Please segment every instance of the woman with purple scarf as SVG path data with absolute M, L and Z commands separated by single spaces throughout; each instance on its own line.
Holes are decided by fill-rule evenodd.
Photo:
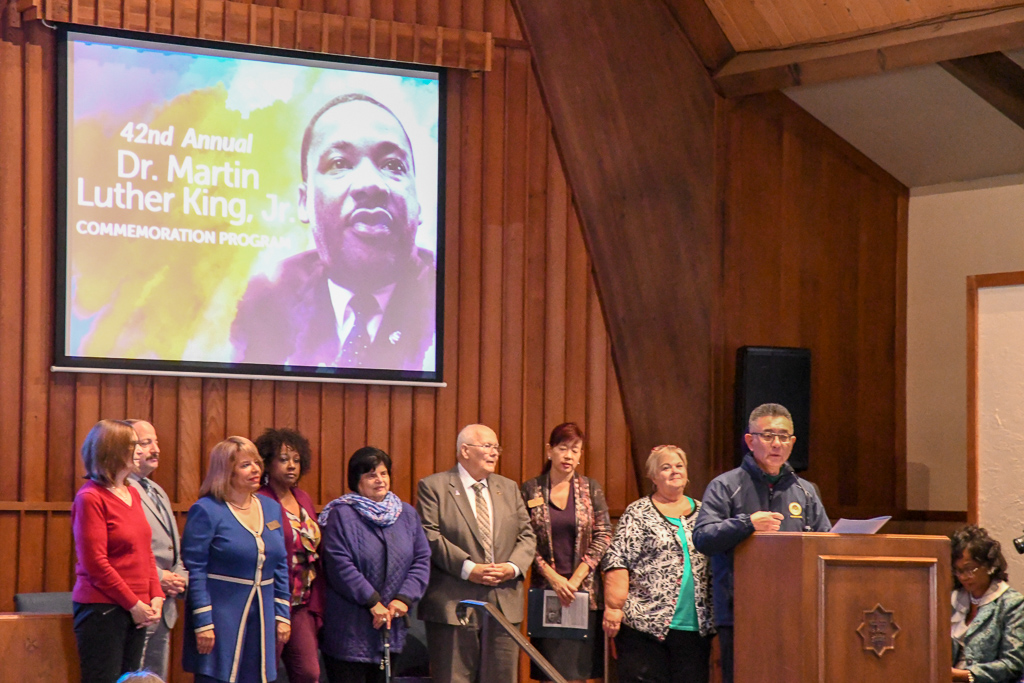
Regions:
M 391 628 L 390 647 L 392 653 L 401 652 L 406 634 L 405 616 L 412 604 L 422 597 L 429 579 L 431 554 L 418 514 L 412 506 L 401 501 L 390 489 L 391 459 L 385 451 L 368 446 L 354 452 L 348 467 L 348 484 L 353 493 L 346 494 L 327 504 L 319 516 L 323 569 L 328 586 L 321 647 L 329 681 L 333 683 L 377 683 L 384 680 L 382 666 L 384 628 Z

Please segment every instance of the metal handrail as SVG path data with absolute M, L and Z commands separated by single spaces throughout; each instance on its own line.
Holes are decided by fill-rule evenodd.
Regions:
M 470 618 L 470 610 L 474 610 L 480 615 L 481 639 L 481 668 L 491 655 L 489 651 L 490 631 L 497 623 L 530 658 L 539 669 L 554 683 L 567 683 L 567 681 L 527 639 L 501 612 L 495 604 L 473 600 L 462 600 L 456 607 L 456 614 L 462 624 L 466 625 Z

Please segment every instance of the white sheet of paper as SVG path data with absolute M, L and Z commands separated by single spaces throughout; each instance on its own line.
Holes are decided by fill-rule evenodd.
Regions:
M 554 590 L 544 590 L 544 605 L 542 626 L 546 628 L 561 628 L 584 629 L 588 628 L 589 604 L 589 595 L 585 592 L 576 592 L 575 599 L 567 608 L 562 605 Z
M 882 516 L 864 520 L 839 519 L 830 531 L 833 533 L 846 534 L 874 534 L 878 532 L 885 523 L 891 519 L 891 516 Z

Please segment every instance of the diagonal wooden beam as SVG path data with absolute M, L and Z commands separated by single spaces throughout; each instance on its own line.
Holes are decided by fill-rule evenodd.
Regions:
M 697 55 L 708 71 L 713 73 L 735 56 L 736 52 L 723 30 L 704 0 L 662 0 L 689 41 Z
M 877 74 L 904 68 L 924 65 L 998 51 L 1007 51 L 1024 47 L 1024 6 L 1015 6 L 983 14 L 886 31 L 818 45 L 739 53 L 714 74 L 713 79 L 717 90 L 726 97 L 735 97 L 785 88 Z
M 1000 51 L 976 56 L 939 62 L 940 66 L 1020 127 L 1024 129 L 1024 69 Z

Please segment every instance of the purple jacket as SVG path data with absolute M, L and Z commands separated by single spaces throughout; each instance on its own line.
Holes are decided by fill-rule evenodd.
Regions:
M 324 574 L 328 585 L 322 633 L 322 652 L 336 659 L 359 662 L 380 662 L 383 652 L 381 631 L 374 629 L 369 608 L 379 601 L 386 606 L 395 598 L 411 606 L 422 597 L 429 581 L 431 552 L 417 512 L 411 505 L 403 503 L 401 515 L 392 526 L 381 528 L 366 520 L 349 505 L 341 504 L 332 508 L 327 522 L 322 528 L 321 550 Z M 400 652 L 404 645 L 406 632 L 405 620 L 392 621 L 391 652 Z

